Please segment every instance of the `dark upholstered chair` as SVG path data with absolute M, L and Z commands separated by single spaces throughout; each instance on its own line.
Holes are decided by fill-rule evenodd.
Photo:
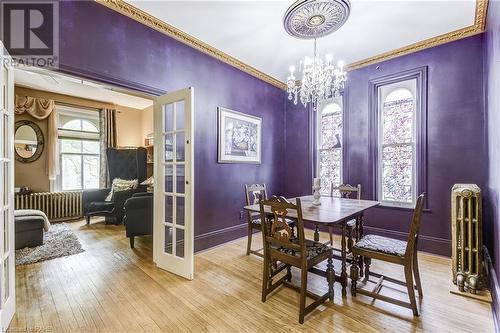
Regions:
M 299 323 L 303 324 L 305 316 L 330 298 L 332 303 L 334 299 L 334 286 L 335 274 L 333 266 L 333 252 L 331 248 L 324 244 L 310 240 L 305 238 L 304 225 L 300 198 L 296 198 L 296 204 L 288 202 L 285 198 L 273 196 L 268 200 L 260 199 L 261 224 L 264 242 L 264 253 L 262 295 L 262 302 L 266 301 L 268 295 L 281 285 L 287 286 L 300 291 L 299 304 Z M 322 295 L 317 295 L 307 290 L 308 272 L 324 275 L 328 284 L 328 291 Z M 301 283 L 300 287 L 291 284 L 292 275 L 291 266 L 299 269 L 301 273 Z M 297 236 L 289 225 L 286 218 L 291 211 L 296 211 L 297 218 L 296 222 Z M 326 260 L 328 265 L 326 271 L 322 271 L 314 266 Z M 306 306 L 306 295 L 315 301 Z M 286 268 L 286 274 L 277 279 L 278 274 Z M 272 218 L 267 217 L 266 208 L 272 213 Z M 276 277 L 277 281 L 273 282 Z
M 122 224 L 123 214 L 123 209 L 125 201 L 135 193 L 146 192 L 146 187 L 139 185 L 137 189 L 118 192 L 114 193 L 111 201 L 105 201 L 105 199 L 110 192 L 111 188 L 95 190 L 87 190 L 83 191 L 83 206 L 84 214 L 87 220 L 87 224 L 89 224 L 91 216 L 102 216 L 106 217 L 106 223 Z M 147 152 L 145 148 L 124 149 L 108 148 L 106 152 L 108 164 L 108 170 L 110 182 L 117 178 L 128 180 L 137 179 L 139 184 L 145 180 L 147 175 Z
M 152 235 L 153 227 L 153 193 L 136 193 L 131 198 L 127 199 L 124 205 L 124 214 L 123 222 L 126 228 L 126 237 L 128 237 L 130 241 L 130 247 L 134 249 L 134 237 L 137 236 Z
M 360 257 L 364 259 L 365 267 L 365 280 L 368 280 L 370 276 L 374 276 L 379 279 L 372 291 L 361 289 L 357 287 L 358 273 L 358 265 L 351 265 L 351 292 L 354 297 L 357 293 L 408 308 L 412 309 L 414 315 L 418 317 L 418 311 L 414 289 L 417 289 L 420 299 L 423 297 L 418 265 L 417 250 L 419 231 L 421 222 L 425 193 L 418 197 L 408 235 L 407 242 L 399 240 L 375 235 L 367 235 L 362 237 L 352 248 L 353 258 L 354 263 Z M 371 258 L 404 266 L 405 281 L 402 281 L 370 271 Z M 383 281 L 386 281 L 407 287 L 409 302 L 406 302 L 383 295 L 379 293 Z M 416 285 L 413 284 L 413 278 L 415 279 Z
M 261 231 L 261 222 L 260 213 L 247 211 L 248 232 L 247 241 L 247 255 L 253 254 L 263 258 L 262 249 L 258 250 L 252 250 L 252 237 L 255 230 Z M 246 205 L 250 205 L 257 204 L 261 198 L 267 201 L 267 189 L 265 184 L 245 184 L 245 197 Z M 287 222 L 293 230 L 294 226 L 294 221 L 286 219 Z

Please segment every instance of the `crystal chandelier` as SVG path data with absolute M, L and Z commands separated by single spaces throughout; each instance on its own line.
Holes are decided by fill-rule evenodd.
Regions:
M 295 37 L 303 39 L 314 39 L 314 53 L 312 58 L 307 56 L 300 62 L 298 70 L 301 75 L 299 79 L 295 76 L 295 66 L 290 66 L 290 74 L 287 79 L 287 91 L 289 100 L 293 100 L 296 105 L 299 99 L 304 106 L 310 103 L 314 111 L 325 100 L 337 96 L 344 88 L 347 76 L 341 61 L 336 66 L 331 55 L 326 55 L 324 59 L 317 54 L 316 39 L 327 35 L 339 29 L 346 21 L 350 13 L 350 4 L 348 0 L 299 0 L 289 7 L 284 18 L 284 25 L 286 32 Z
M 314 41 L 314 54 L 312 58 L 306 56 L 299 64 L 299 70 L 302 74 L 302 78 L 298 81 L 294 74 L 295 70 L 295 66 L 290 66 L 290 74 L 287 79 L 287 87 L 288 99 L 293 101 L 297 106 L 299 97 L 301 102 L 305 107 L 310 102 L 315 112 L 319 104 L 330 98 L 338 96 L 344 87 L 347 75 L 343 67 L 343 62 L 339 61 L 335 67 L 332 55 L 327 54 L 324 60 L 317 54 L 316 47 L 316 38 Z

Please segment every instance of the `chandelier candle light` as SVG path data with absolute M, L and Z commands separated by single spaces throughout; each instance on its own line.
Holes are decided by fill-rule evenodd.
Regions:
M 350 4 L 348 0 L 299 0 L 289 7 L 284 18 L 284 27 L 288 34 L 301 39 L 314 39 L 314 53 L 312 58 L 306 56 L 300 63 L 298 69 L 302 76 L 299 80 L 295 75 L 296 66 L 290 66 L 290 74 L 287 79 L 287 91 L 289 100 L 293 100 L 297 106 L 299 98 L 304 107 L 310 102 L 314 111 L 325 100 L 339 95 L 344 88 L 347 76 L 343 66 L 343 62 L 339 61 L 336 67 L 332 55 L 327 54 L 324 60 L 317 53 L 317 38 L 325 36 L 339 29 L 346 21 L 350 13 Z

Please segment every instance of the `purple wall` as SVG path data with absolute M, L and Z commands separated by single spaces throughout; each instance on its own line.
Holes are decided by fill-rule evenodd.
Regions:
M 284 188 L 286 196 L 291 197 L 307 194 L 312 192 L 313 165 L 312 161 L 313 157 L 313 141 L 312 130 L 308 130 L 311 123 L 311 113 L 299 102 L 296 106 L 287 97 L 286 101 L 285 124 L 285 148 L 286 146 L 285 163 L 287 167 L 285 170 L 285 177 Z
M 284 132 L 283 128 L 284 108 L 284 95 L 281 90 L 236 69 L 94 2 L 77 1 L 60 3 L 60 57 L 61 69 L 73 74 L 86 76 L 103 81 L 150 92 L 172 91 L 190 86 L 194 86 L 195 125 L 195 249 L 200 250 L 246 234 L 246 216 L 240 220 L 240 211 L 244 204 L 244 183 L 266 182 L 270 193 L 282 193 L 284 164 L 280 161 L 284 154 Z M 223 165 L 217 163 L 217 105 L 263 117 L 263 148 L 261 165 Z
M 369 80 L 428 65 L 428 203 L 429 211 L 425 213 L 421 230 L 420 247 L 427 251 L 447 255 L 451 254 L 450 213 L 450 190 L 454 183 L 464 182 L 476 183 L 483 188 L 486 183 L 487 170 L 485 140 L 485 127 L 483 107 L 482 45 L 482 36 L 479 35 L 376 64 L 349 72 L 346 95 L 348 124 L 347 128 L 346 165 L 349 177 L 343 181 L 353 184 L 362 183 L 364 199 L 374 199 L 371 155 L 369 150 L 370 136 L 369 119 Z M 309 126 L 305 112 L 298 112 L 292 104 L 288 102 L 286 111 L 287 127 L 286 155 L 289 161 L 293 151 L 294 170 L 309 170 L 310 150 L 304 149 Z M 401 238 L 405 239 L 411 217 L 411 211 L 397 208 L 376 208 L 366 213 L 366 224 L 369 232 Z M 310 193 L 311 173 L 302 176 L 295 172 L 288 172 L 285 184 L 286 194 Z
M 488 157 L 489 167 L 486 209 L 485 239 L 492 257 L 497 278 L 500 276 L 500 247 L 499 243 L 500 239 L 500 207 L 499 203 L 500 187 L 500 133 L 498 126 L 500 123 L 500 2 L 496 1 L 490 1 L 488 10 L 487 27 L 484 42 L 484 50 L 485 101 L 487 117 L 486 121 L 488 125 Z M 492 286 L 494 298 L 494 306 L 497 324 L 500 320 L 500 306 L 499 301 L 500 296 L 497 290 L 498 286 Z
M 247 182 L 266 182 L 271 193 L 298 195 L 311 192 L 311 179 L 313 175 L 311 121 L 301 106 L 293 106 L 280 90 L 96 3 L 95 2 L 60 2 L 60 63 L 63 71 L 144 91 L 157 93 L 195 86 L 195 223 L 196 249 L 202 249 L 245 234 L 245 220 L 240 218 L 240 211 L 243 204 L 243 184 Z M 370 80 L 387 75 L 428 65 L 428 176 L 429 208 L 422 227 L 422 248 L 436 253 L 450 254 L 449 191 L 455 182 L 472 182 L 485 186 L 487 167 L 484 137 L 482 36 L 476 36 L 384 62 L 374 65 L 350 72 L 347 90 L 348 122 L 346 165 L 349 169 L 347 182 L 363 184 L 365 198 L 372 198 L 371 187 L 369 142 L 368 85 Z M 222 106 L 263 117 L 263 135 L 264 147 L 261 165 L 217 165 L 216 106 Z M 404 237 L 411 214 L 408 210 L 377 208 L 367 214 L 367 224 L 374 232 Z

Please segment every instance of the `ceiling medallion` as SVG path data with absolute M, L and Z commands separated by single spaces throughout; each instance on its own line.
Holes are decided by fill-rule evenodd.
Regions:
M 339 29 L 345 23 L 349 16 L 350 12 L 350 4 L 348 0 L 299 0 L 289 7 L 284 16 L 284 25 L 286 32 L 295 37 L 303 39 L 312 39 L 325 36 Z

